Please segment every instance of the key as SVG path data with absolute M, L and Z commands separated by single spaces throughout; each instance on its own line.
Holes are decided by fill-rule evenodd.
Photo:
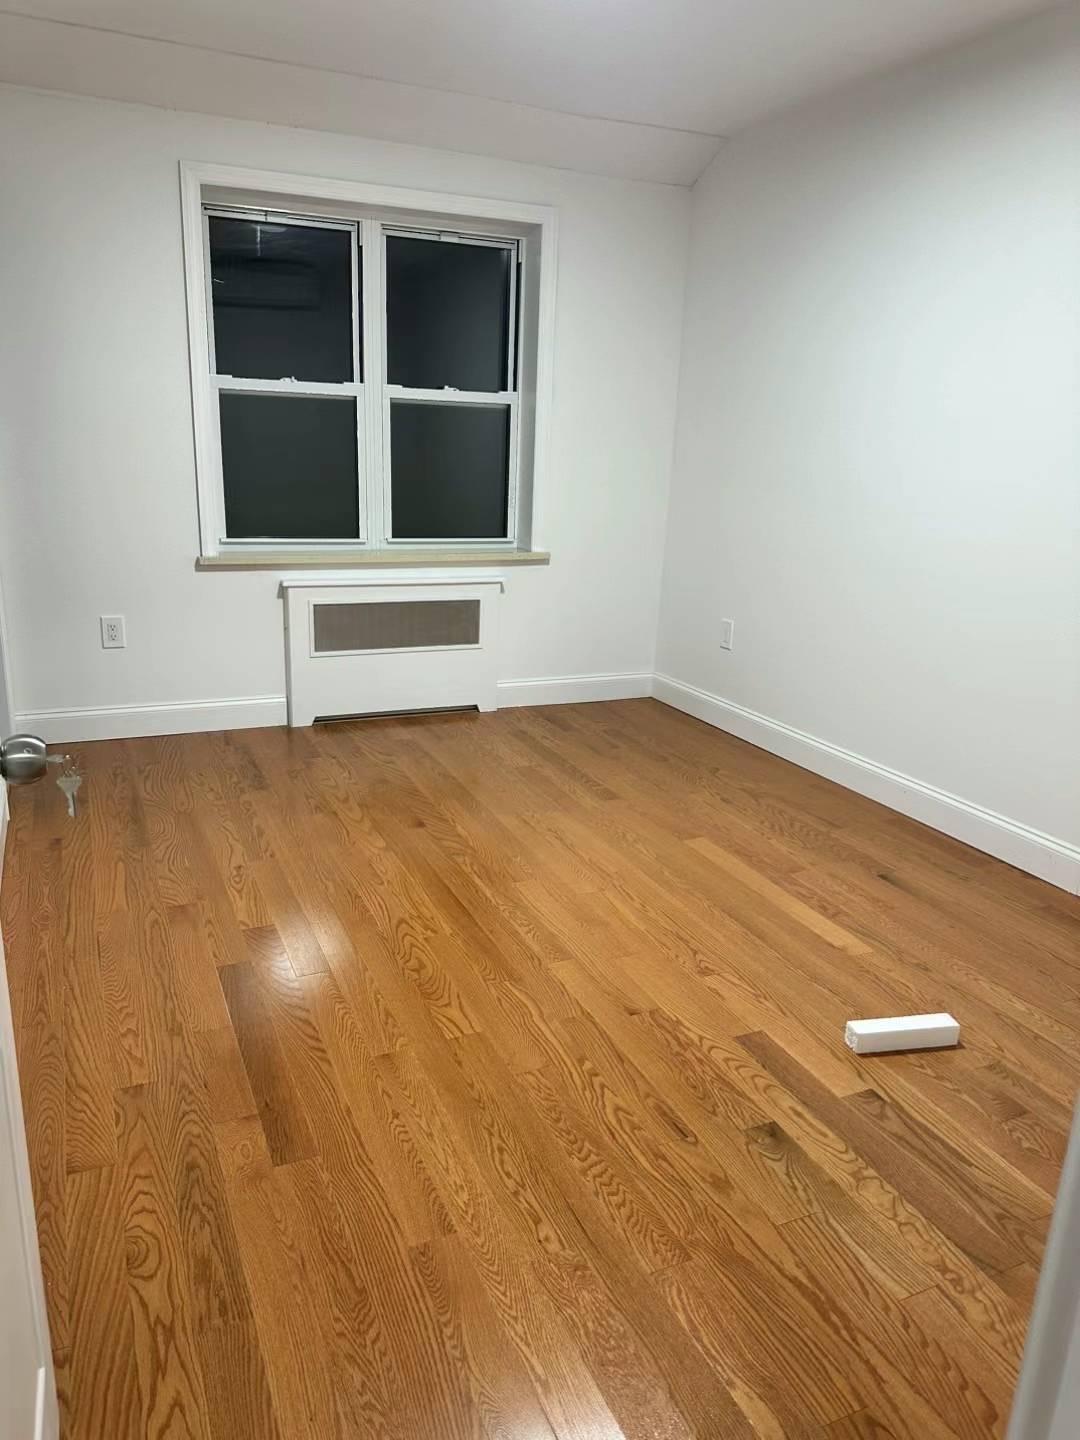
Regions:
M 66 798 L 69 817 L 76 818 L 76 795 L 82 783 L 82 776 L 75 766 L 74 762 L 71 762 L 68 767 L 62 770 L 57 779 L 57 783 Z M 71 757 L 66 757 L 69 761 Z

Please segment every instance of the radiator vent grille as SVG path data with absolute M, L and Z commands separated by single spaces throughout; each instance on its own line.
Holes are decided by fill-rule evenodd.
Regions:
M 480 601 L 476 599 L 452 600 L 364 602 L 360 603 L 317 603 L 313 605 L 313 646 L 315 654 L 352 653 L 370 651 L 449 647 L 478 645 L 480 637 Z

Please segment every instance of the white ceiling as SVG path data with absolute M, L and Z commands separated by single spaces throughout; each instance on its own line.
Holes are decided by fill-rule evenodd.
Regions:
M 196 48 L 189 56 L 173 56 L 173 67 L 192 66 L 202 51 L 208 65 L 225 55 L 278 62 L 266 75 L 265 119 L 277 120 L 274 79 L 284 65 L 327 72 L 328 86 L 357 77 L 590 118 L 719 137 L 779 108 L 1009 19 L 1046 8 L 1046 0 L 531 0 L 277 0 L 19 0 L 2 14 L 67 23 L 44 27 L 58 51 L 71 50 L 92 30 L 111 31 L 114 48 L 126 36 Z M 48 44 L 39 39 L 29 47 L 40 70 Z M 7 62 L 0 78 L 18 79 Z

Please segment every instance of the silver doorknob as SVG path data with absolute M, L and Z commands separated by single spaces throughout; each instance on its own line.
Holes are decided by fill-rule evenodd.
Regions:
M 0 744 L 0 774 L 9 784 L 18 785 L 30 783 L 39 779 L 46 773 L 48 760 L 45 743 L 40 737 L 28 734 L 14 734 Z

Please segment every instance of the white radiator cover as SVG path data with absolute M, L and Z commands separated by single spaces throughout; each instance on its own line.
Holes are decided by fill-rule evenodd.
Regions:
M 288 576 L 280 582 L 285 605 L 287 703 L 289 726 L 306 726 L 321 718 L 465 706 L 488 710 L 497 709 L 498 626 L 503 580 L 499 575 L 439 576 Z M 464 619 L 469 639 L 459 644 L 424 644 L 422 639 L 388 648 L 319 650 L 316 641 L 316 610 L 320 610 L 321 631 L 339 633 L 348 626 L 327 625 L 325 607 L 365 605 L 430 606 L 416 615 L 436 619 L 449 601 L 450 630 L 460 628 Z M 393 617 L 403 631 L 423 632 L 424 626 L 399 625 L 408 613 L 397 608 Z M 473 609 L 455 602 L 472 602 L 479 610 L 479 626 L 470 625 Z

